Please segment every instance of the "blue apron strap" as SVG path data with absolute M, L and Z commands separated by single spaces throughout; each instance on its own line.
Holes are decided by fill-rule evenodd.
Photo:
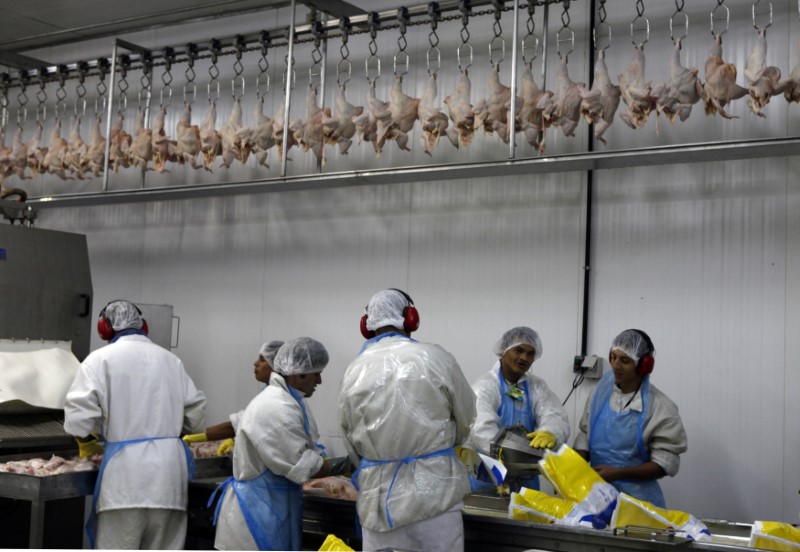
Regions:
M 104 472 L 111 458 L 117 453 L 126 447 L 133 444 L 149 441 L 153 441 L 167 439 L 179 439 L 186 449 L 187 463 L 191 480 L 194 476 L 194 461 L 188 446 L 178 437 L 156 437 L 154 438 L 144 438 L 115 442 L 105 442 L 103 457 L 95 484 L 92 501 L 91 511 L 85 527 L 91 548 L 96 548 L 95 539 L 95 535 L 98 521 L 97 504 Z
M 232 475 L 217 486 L 215 490 L 211 494 L 206 507 L 210 509 L 216 497 L 219 497 L 214 513 L 213 521 L 213 525 L 216 526 L 226 489 L 232 484 L 235 479 Z
M 417 456 L 406 457 L 402 459 L 382 460 L 373 460 L 362 458 L 359 466 L 351 478 L 358 491 L 357 477 L 362 469 L 393 463 L 398 463 L 387 492 L 385 507 L 387 519 L 389 527 L 393 529 L 393 524 L 389 510 L 388 501 L 394 484 L 399 471 L 402 466 L 420 460 L 440 456 L 457 456 L 453 447 L 448 448 Z

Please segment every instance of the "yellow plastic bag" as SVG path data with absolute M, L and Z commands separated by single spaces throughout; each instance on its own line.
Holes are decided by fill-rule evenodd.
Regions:
M 619 493 L 617 500 L 617 505 L 612 516 L 610 524 L 612 528 L 634 526 L 658 529 L 672 529 L 686 534 L 689 538 L 699 541 L 711 541 L 711 535 L 705 524 L 690 514 L 675 510 L 669 510 L 657 507 L 651 503 L 639 500 L 624 493 Z
M 322 545 L 319 549 L 319 551 L 353 551 L 353 549 L 347 545 L 339 538 L 332 534 L 328 534 L 326 538 Z
M 749 545 L 755 548 L 785 552 L 800 552 L 800 528 L 794 527 L 788 523 L 764 521 L 755 521 L 752 528 Z
M 543 458 L 539 461 L 540 471 L 551 483 L 559 495 L 576 503 L 580 503 L 583 510 L 588 513 L 601 513 L 612 504 L 617 497 L 618 491 L 609 483 L 605 482 L 589 464 L 576 452 L 564 443 L 556 452 L 548 450 Z
M 543 492 L 523 487 L 518 494 L 512 492 L 508 512 L 510 519 L 550 524 L 557 523 L 568 517 L 575 507 L 575 502 L 551 496 Z

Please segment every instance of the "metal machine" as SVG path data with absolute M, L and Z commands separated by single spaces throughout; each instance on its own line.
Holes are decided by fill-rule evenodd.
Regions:
M 0 311 L 0 338 L 7 343 L 23 342 L 34 349 L 38 343 L 43 349 L 54 342 L 63 344 L 80 361 L 89 354 L 92 319 L 92 287 L 86 238 L 82 235 L 37 229 L 20 225 L 0 225 L 0 291 L 3 296 L 3 307 Z M 97 473 L 85 472 L 41 478 L 9 473 L 0 473 L 0 509 L 4 520 L 3 547 L 83 547 L 82 531 L 85 495 L 90 494 Z M 73 456 L 78 453 L 74 439 L 63 430 L 63 410 L 39 407 L 5 395 L 0 406 L 0 462 L 56 455 Z
M 543 450 L 530 447 L 530 441 L 527 437 L 528 432 L 523 426 L 501 428 L 492 440 L 490 447 L 490 456 L 501 461 L 507 470 L 505 481 L 512 491 L 519 491 L 523 479 L 534 477 L 539 474 L 538 461 L 545 455 Z

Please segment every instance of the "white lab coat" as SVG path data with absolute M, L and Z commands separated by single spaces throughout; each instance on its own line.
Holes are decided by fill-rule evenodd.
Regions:
M 479 378 L 472 386 L 477 398 L 477 415 L 467 447 L 489 454 L 491 442 L 501 428 L 498 411 L 501 405 L 501 400 L 499 376 L 500 362 L 499 359 L 490 370 Z M 557 440 L 555 449 L 567 442 L 570 432 L 569 419 L 565 409 L 543 379 L 527 371 L 516 385 L 521 386 L 523 381 L 527 381 L 536 426 L 535 430 L 545 430 L 551 432 Z
M 121 450 L 107 463 L 96 511 L 130 508 L 159 508 L 185 511 L 187 506 L 188 470 L 184 446 L 178 438 L 182 432 L 191 433 L 202 431 L 205 421 L 205 395 L 197 389 L 177 356 L 140 335 L 128 335 L 120 338 L 115 342 L 93 352 L 84 360 L 66 396 L 64 428 L 69 434 L 82 437 L 96 431 L 111 442 L 157 437 L 176 437 L 133 444 Z
M 309 423 L 309 436 L 304 430 L 302 409 L 288 391 L 288 385 L 282 375 L 273 372 L 270 378 L 270 384 L 249 403 L 239 421 L 233 455 L 233 475 L 236 479 L 245 480 L 256 478 L 268 469 L 274 474 L 301 485 L 307 481 L 322 468 L 323 459 L 317 446 L 318 436 L 317 426 L 308 404 L 304 404 Z M 232 488 L 228 488 L 224 496 L 217 524 L 215 548 L 222 550 L 254 550 L 258 549 L 244 519 L 237 499 Z
M 454 357 L 438 345 L 415 342 L 395 334 L 367 344 L 366 348 L 346 369 L 339 392 L 339 421 L 345 445 L 353 462 L 358 463 L 361 458 L 372 460 L 392 460 L 423 455 L 461 445 L 468 438 L 470 426 L 475 416 L 475 396 Z M 395 531 L 417 521 L 429 519 L 448 511 L 471 491 L 465 467 L 456 456 L 445 455 L 422 459 L 401 465 L 389 497 L 389 509 Z M 399 462 L 393 462 L 360 470 L 357 508 L 362 526 L 373 531 L 386 532 L 390 530 L 386 509 L 387 493 Z
M 642 438 L 652 461 L 662 467 L 667 475 L 676 476 L 680 466 L 680 454 L 686 452 L 688 445 L 688 439 L 677 407 L 674 402 L 650 382 L 650 392 L 649 409 L 642 430 Z M 610 407 L 617 414 L 625 409 L 641 412 L 643 405 L 640 392 L 623 394 L 615 384 L 608 402 Z M 589 415 L 591 403 L 594 396 L 594 390 L 587 399 L 579 425 L 573 449 L 589 451 Z

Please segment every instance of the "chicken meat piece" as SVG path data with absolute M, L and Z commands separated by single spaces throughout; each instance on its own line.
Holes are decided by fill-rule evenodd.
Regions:
M 285 115 L 285 101 L 281 101 L 281 106 L 273 119 L 273 134 L 278 152 L 279 159 L 283 159 L 284 152 L 283 149 L 283 138 L 285 125 L 284 121 Z M 298 144 L 298 137 L 302 134 L 304 126 L 304 122 L 300 119 L 289 120 L 287 132 L 287 143 L 286 150 L 287 160 L 289 160 L 288 155 L 289 150 L 294 146 Z
M 409 96 L 403 92 L 402 85 L 403 78 L 401 74 L 395 77 L 395 81 L 390 93 L 389 109 L 393 126 L 401 133 L 406 134 L 412 130 L 415 122 L 419 116 L 418 111 L 420 99 Z
M 101 176 L 104 166 L 106 139 L 102 136 L 101 129 L 102 116 L 98 114 L 95 118 L 95 123 L 93 127 L 92 136 L 88 145 L 85 158 L 88 170 L 92 172 L 95 177 Z
M 206 168 L 203 164 L 197 162 L 197 155 L 201 152 L 202 144 L 199 126 L 191 124 L 191 104 L 187 102 L 184 107 L 184 111 L 178 121 L 176 127 L 175 157 L 178 163 L 183 164 L 188 163 L 193 169 Z
M 111 130 L 110 137 L 109 163 L 113 168 L 114 172 L 117 173 L 120 167 L 127 168 L 130 166 L 130 152 L 132 145 L 132 136 L 123 128 L 124 122 L 124 114 L 120 112 Z
M 653 89 L 652 94 L 656 99 L 656 107 L 657 115 L 663 113 L 672 124 L 677 117 L 683 122 L 689 117 L 693 105 L 702 99 L 702 84 L 698 76 L 698 68 L 687 68 L 681 65 L 680 53 L 682 48 L 681 41 L 677 40 L 670 61 L 670 82 L 661 83 Z
M 36 128 L 30 141 L 24 146 L 25 154 L 28 157 L 26 162 L 33 175 L 45 173 L 44 162 L 45 155 L 47 154 L 48 148 L 42 145 L 43 125 L 41 122 L 37 122 Z M 15 134 L 15 146 L 17 137 Z
M 375 152 L 380 155 L 377 144 L 377 121 L 370 110 L 368 109 L 363 111 L 361 115 L 352 117 L 355 128 L 355 136 L 358 143 L 368 142 L 372 144 Z
M 203 162 L 204 166 L 208 171 L 212 171 L 213 162 L 216 157 L 222 154 L 223 149 L 222 144 L 222 138 L 220 134 L 216 129 L 216 99 L 210 102 L 208 111 L 200 126 L 201 150 L 203 157 Z
M 307 110 L 307 117 L 303 125 L 302 133 L 298 137 L 298 142 L 303 151 L 311 150 L 324 167 L 326 162 L 324 146 L 328 139 L 325 134 L 325 128 L 323 121 L 331 119 L 331 113 L 329 108 L 321 108 L 318 106 L 317 91 L 316 86 L 310 85 L 308 91 L 306 104 Z
M 60 118 L 57 118 L 53 129 L 51 133 L 47 152 L 44 157 L 42 167 L 47 173 L 56 175 L 63 180 L 72 180 L 66 174 L 66 169 L 65 160 L 69 145 L 67 141 L 61 136 L 62 123 Z
M 564 55 L 561 61 L 557 77 L 557 90 L 552 100 L 552 104 L 543 111 L 543 120 L 547 121 L 551 126 L 559 126 L 566 137 L 573 137 L 581 116 L 581 109 L 582 95 L 585 91 L 585 83 L 572 81 L 569 76 L 568 65 L 568 56 Z
M 748 57 L 744 74 L 749 84 L 748 89 L 748 104 L 752 111 L 761 118 L 766 116 L 760 110 L 770 101 L 771 97 L 783 93 L 788 86 L 787 81 L 781 81 L 781 70 L 774 66 L 765 66 L 767 49 L 766 34 L 766 28 L 759 31 L 759 37 L 753 49 Z
M 358 124 L 365 130 L 364 139 L 368 140 L 373 143 L 374 148 L 377 154 L 380 155 L 387 140 L 393 139 L 397 139 L 398 145 L 401 149 L 406 149 L 408 138 L 406 134 L 401 135 L 393 123 L 390 102 L 385 102 L 377 98 L 376 93 L 376 79 L 371 81 L 368 91 L 367 102 L 370 116 L 366 121 L 360 120 Z M 373 131 L 373 120 L 374 122 L 374 134 Z
M 144 126 L 145 110 L 141 108 L 140 113 L 135 125 L 132 144 L 130 150 L 129 155 L 132 165 L 140 167 L 143 172 L 149 168 L 149 164 L 153 158 L 153 130 Z
M 453 92 L 444 98 L 443 103 L 448 106 L 449 117 L 454 125 L 446 130 L 447 135 L 451 143 L 457 148 L 467 148 L 471 143 L 474 135 L 475 123 L 475 117 L 472 104 L 470 103 L 471 87 L 471 82 L 469 78 L 467 68 L 463 69 Z
M 168 138 L 165 129 L 166 107 L 162 106 L 159 111 L 152 129 L 151 140 L 152 138 L 152 148 L 153 164 L 155 169 L 158 173 L 169 172 L 165 167 L 167 161 L 174 162 L 177 160 L 176 153 L 176 142 Z
M 269 150 L 275 146 L 274 125 L 274 120 L 264 115 L 263 111 L 264 99 L 263 95 L 258 98 L 254 114 L 256 122 L 250 133 L 250 142 L 258 165 L 270 168 L 266 162 Z
M 641 129 L 646 123 L 650 113 L 656 106 L 656 99 L 652 94 L 652 83 L 644 80 L 645 72 L 645 58 L 642 45 L 636 45 L 633 58 L 631 62 L 622 75 L 618 76 L 622 99 L 628 110 L 620 114 L 620 118 L 632 129 Z
M 221 138 L 221 146 L 222 150 L 221 154 L 222 160 L 219 167 L 229 168 L 234 160 L 241 157 L 240 146 L 238 138 L 238 133 L 242 128 L 242 113 L 240 100 L 238 97 L 234 99 L 231 113 L 225 125 L 219 129 L 219 134 Z
M 70 171 L 79 179 L 83 179 L 88 163 L 87 156 L 88 146 L 82 138 L 80 133 L 81 123 L 81 117 L 76 115 L 73 124 L 68 142 L 68 147 L 64 159 L 65 168 Z
M 535 81 L 530 64 L 526 64 L 522 73 L 520 90 L 521 106 L 517 116 L 517 123 L 520 129 L 524 134 L 529 145 L 537 151 L 540 155 L 544 153 L 544 131 L 546 127 L 542 112 L 552 103 L 553 92 L 540 89 Z
M 431 72 L 427 86 L 422 95 L 419 101 L 418 110 L 418 115 L 422 131 L 420 142 L 426 154 L 431 155 L 431 152 L 438 144 L 440 137 L 445 134 L 449 123 L 447 115 L 442 112 L 441 108 L 435 105 L 436 99 L 438 92 L 436 80 L 437 75 L 436 72 Z
M 598 50 L 594 71 L 594 80 L 591 90 L 587 91 L 584 89 L 581 94 L 582 98 L 580 110 L 586 122 L 593 125 L 595 138 L 603 144 L 607 143 L 603 136 L 612 123 L 620 102 L 621 91 L 619 86 L 612 84 L 604 58 L 604 50 Z
M 508 119 L 511 97 L 511 89 L 499 81 L 499 63 L 494 65 L 493 70 L 489 72 L 488 83 L 488 97 L 479 101 L 473 109 L 475 128 L 483 128 L 486 133 L 496 133 L 506 144 L 510 141 Z
M 796 50 L 798 54 L 798 61 L 787 78 L 781 82 L 785 99 L 789 102 L 800 102 L 800 38 L 797 43 Z
M 328 138 L 328 143 L 333 144 L 338 144 L 340 154 L 346 155 L 352 143 L 352 139 L 356 133 L 356 127 L 355 120 L 363 115 L 364 111 L 364 107 L 351 104 L 347 101 L 345 83 L 340 83 L 335 102 L 335 109 L 333 117 L 323 120 L 324 133 Z
M 20 180 L 30 179 L 26 175 L 25 170 L 28 166 L 29 160 L 29 144 L 25 143 L 22 138 L 23 132 L 23 127 L 19 124 L 12 139 L 12 146 L 6 149 L 4 167 L 2 174 L 3 177 L 17 176 Z M 37 131 L 40 140 L 42 134 L 41 125 L 38 125 Z
M 723 62 L 722 53 L 721 35 L 717 35 L 705 64 L 705 81 L 702 88 L 702 94 L 706 115 L 712 115 L 716 113 L 727 119 L 739 118 L 728 113 L 724 108 L 732 101 L 738 99 L 748 94 L 748 89 L 736 84 L 737 72 L 735 65 Z

